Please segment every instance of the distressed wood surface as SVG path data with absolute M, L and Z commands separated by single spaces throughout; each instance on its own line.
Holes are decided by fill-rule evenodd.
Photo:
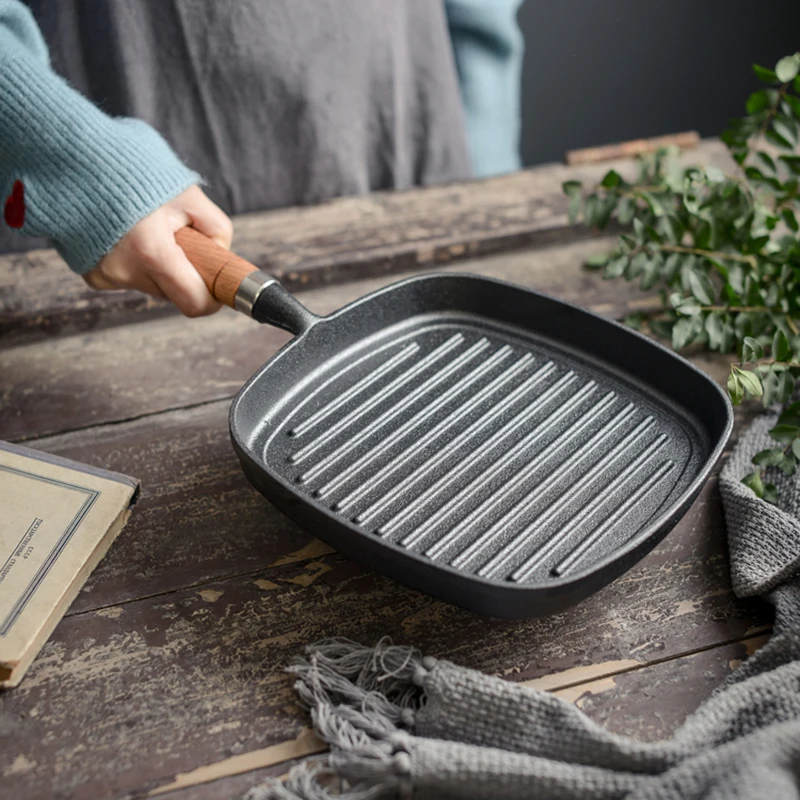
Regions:
M 58 787 L 72 798 L 115 797 L 173 782 L 174 776 L 251 751 L 291 741 L 300 735 L 308 720 L 294 704 L 291 682 L 281 671 L 288 654 L 319 637 L 334 634 L 372 643 L 387 632 L 399 642 L 413 643 L 426 652 L 520 682 L 567 670 L 566 677 L 546 688 L 571 687 L 587 676 L 595 685 L 617 672 L 664 660 L 746 637 L 770 621 L 754 604 L 739 604 L 719 585 L 726 569 L 723 554 L 708 552 L 709 537 L 676 532 L 639 567 L 573 610 L 544 620 L 521 623 L 491 620 L 450 607 L 401 587 L 336 555 L 286 564 L 176 592 L 71 615 L 61 623 L 20 688 L 3 696 L 3 719 L 15 723 L 0 756 L 8 787 L 23 797 L 47 797 Z M 38 768 L 18 769 L 32 761 Z
M 308 721 L 294 702 L 290 679 L 280 671 L 288 655 L 312 640 L 334 634 L 372 643 L 385 634 L 429 653 L 514 680 L 530 680 L 555 671 L 573 671 L 592 665 L 590 675 L 607 674 L 696 651 L 701 641 L 704 647 L 736 641 L 769 622 L 752 604 L 737 604 L 710 576 L 725 569 L 722 556 L 702 558 L 703 540 L 690 545 L 695 557 L 676 561 L 679 535 L 616 583 L 571 611 L 543 620 L 520 623 L 491 620 L 441 604 L 373 574 L 335 554 L 66 617 L 19 688 L 2 696 L 3 719 L 15 728 L 7 736 L 0 759 L 7 787 L 21 797 L 48 797 L 57 789 L 74 798 L 114 797 L 172 782 L 175 776 L 241 753 L 295 740 Z M 31 762 L 37 767 L 20 771 L 17 766 Z
M 23 440 L 48 452 L 136 475 L 144 484 L 142 499 L 128 526 L 93 575 L 19 687 L 0 696 L 0 775 L 8 797 L 119 800 L 150 795 L 181 800 L 235 797 L 268 774 L 281 774 L 296 757 L 319 749 L 282 669 L 291 653 L 322 636 L 345 635 L 370 644 L 385 634 L 440 657 L 558 693 L 613 730 L 648 740 L 669 734 L 771 627 L 771 612 L 761 603 L 737 601 L 730 591 L 722 514 L 714 477 L 685 517 L 659 547 L 615 583 L 571 610 L 546 619 L 521 622 L 488 619 L 427 598 L 349 561 L 290 522 L 246 484 L 228 439 L 226 416 L 230 396 L 288 337 L 230 313 L 189 322 L 134 294 L 89 295 L 62 271 L 50 251 L 0 259 L 0 318 L 6 317 L 0 357 L 0 438 Z M 627 283 L 607 282 L 580 267 L 585 257 L 609 245 L 609 238 L 543 247 L 544 242 L 566 235 L 561 180 L 577 177 L 591 181 L 611 166 L 630 169 L 629 162 L 577 168 L 554 166 L 481 183 L 338 201 L 315 208 L 287 210 L 237 219 L 237 250 L 296 287 L 325 287 L 302 292 L 302 298 L 316 313 L 326 313 L 398 277 L 398 272 L 532 244 L 537 248 L 442 267 L 510 279 L 614 317 L 653 306 L 654 300 Z M 726 360 L 696 353 L 692 359 L 719 381 L 726 377 Z M 717 143 L 702 143 L 692 159 L 724 165 L 724 152 Z
M 56 338 L 45 345 L 36 341 L 0 351 L 0 405 L 0 439 L 22 440 L 231 397 L 254 371 L 291 337 L 287 333 L 255 322 L 226 308 L 212 317 L 192 321 L 176 316 L 130 325 L 119 326 L 93 334 L 78 334 Z M 626 282 L 604 281 L 599 273 L 583 269 L 585 258 L 610 247 L 612 239 L 606 238 L 582 243 L 478 260 L 450 268 L 512 281 L 587 307 L 606 316 L 620 317 L 632 310 L 652 307 L 656 300 Z M 360 297 L 391 282 L 396 276 L 354 282 L 300 294 L 300 298 L 316 313 L 327 314 Z
M 47 450 L 120 469 L 146 463 L 159 468 L 146 483 L 141 506 L 19 688 L 3 696 L 0 718 L 13 727 L 0 754 L 0 772 L 22 797 L 49 797 L 57 785 L 71 798 L 118 797 L 171 784 L 177 776 L 296 739 L 308 721 L 294 704 L 290 682 L 280 670 L 288 655 L 317 638 L 335 633 L 370 643 L 387 633 L 427 652 L 518 681 L 532 681 L 555 671 L 561 677 L 543 682 L 546 689 L 593 683 L 584 701 L 600 716 L 604 702 L 623 731 L 627 700 L 596 688 L 611 675 L 736 641 L 768 626 L 771 617 L 759 604 L 736 601 L 729 591 L 722 519 L 713 480 L 681 523 L 654 552 L 618 581 L 574 609 L 543 620 L 520 623 L 491 620 L 442 604 L 372 573 L 307 537 L 245 485 L 223 433 L 214 441 L 205 432 L 223 429 L 224 402 L 203 407 L 162 414 L 153 418 L 77 432 L 38 443 Z M 698 690 L 686 695 L 685 711 L 712 683 L 698 673 Z M 169 421 L 183 441 L 161 427 Z
M 563 180 L 576 179 L 594 183 L 611 167 L 632 177 L 633 165 L 630 158 L 578 167 L 551 164 L 487 180 L 335 200 L 318 206 L 284 209 L 236 217 L 234 249 L 243 257 L 278 276 L 291 291 L 379 275 L 428 268 L 448 262 L 515 249 L 559 243 L 588 235 L 586 230 L 567 226 L 566 201 L 560 188 Z M 168 305 L 134 292 L 95 293 L 68 271 L 54 250 L 40 250 L 0 256 L 0 345 L 7 346 L 22 340 L 91 330 L 169 313 Z M 731 162 L 722 143 L 710 139 L 683 155 L 686 162 L 729 167 Z

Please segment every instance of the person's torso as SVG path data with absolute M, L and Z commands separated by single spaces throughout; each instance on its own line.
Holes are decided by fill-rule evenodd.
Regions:
M 141 117 L 160 131 L 183 160 L 206 178 L 208 194 L 230 213 L 319 201 L 334 196 L 438 182 L 467 176 L 469 168 L 459 93 L 442 3 L 437 0 L 198 0 L 28 0 L 50 48 L 53 68 L 112 115 Z

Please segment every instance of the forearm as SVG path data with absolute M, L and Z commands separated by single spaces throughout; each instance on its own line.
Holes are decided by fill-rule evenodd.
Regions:
M 71 269 L 82 274 L 92 268 L 135 223 L 200 179 L 183 165 L 156 131 L 141 121 L 108 117 L 53 72 L 49 66 L 46 46 L 29 11 L 18 0 L 0 0 L 0 199 L 8 196 L 17 180 L 24 186 L 25 204 L 21 233 L 51 238 Z
M 458 71 L 470 149 L 475 175 L 483 176 L 519 170 L 520 107 L 520 85 L 524 43 L 515 17 L 522 0 L 445 0 L 447 15 L 456 66 Z

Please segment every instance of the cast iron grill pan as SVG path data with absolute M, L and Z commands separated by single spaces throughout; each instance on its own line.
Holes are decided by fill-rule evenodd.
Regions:
M 479 612 L 508 617 L 538 616 L 560 610 L 600 588 L 633 564 L 669 531 L 697 494 L 729 436 L 732 415 L 726 396 L 712 381 L 678 356 L 625 328 L 548 297 L 500 282 L 467 275 L 440 274 L 412 278 L 362 299 L 327 318 L 317 319 L 271 281 L 252 304 L 252 315 L 293 330 L 299 335 L 248 382 L 231 405 L 230 422 L 233 441 L 249 481 L 280 508 L 330 545 L 415 588 Z

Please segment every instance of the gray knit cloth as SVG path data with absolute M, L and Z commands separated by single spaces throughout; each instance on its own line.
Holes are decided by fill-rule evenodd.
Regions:
M 309 708 L 316 733 L 332 747 L 329 755 L 308 760 L 292 769 L 286 783 L 272 781 L 249 792 L 247 800 L 323 800 L 334 797 L 361 800 L 377 798 L 591 800 L 616 798 L 658 800 L 757 798 L 784 800 L 800 798 L 800 477 L 771 476 L 781 491 L 780 509 L 760 501 L 739 480 L 752 469 L 751 456 L 771 444 L 767 433 L 776 417 L 759 417 L 740 442 L 721 473 L 720 484 L 726 515 L 734 591 L 740 596 L 762 595 L 776 607 L 776 620 L 771 640 L 732 674 L 668 741 L 644 743 L 610 733 L 589 719 L 577 707 L 543 691 L 525 688 L 383 641 L 371 649 L 340 638 L 314 644 L 292 668 L 300 700 Z

